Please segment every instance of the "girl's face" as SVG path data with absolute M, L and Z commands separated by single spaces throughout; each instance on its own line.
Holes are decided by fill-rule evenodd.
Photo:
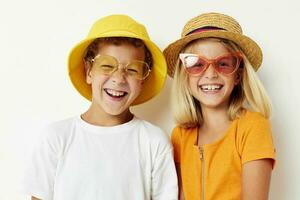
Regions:
M 229 75 L 222 74 L 216 71 L 211 63 L 207 69 L 200 74 L 196 76 L 189 75 L 188 80 L 189 87 L 192 95 L 195 98 L 199 101 L 203 109 L 207 108 L 214 109 L 228 109 L 230 96 L 233 90 L 234 86 L 238 84 L 240 80 L 241 74 L 240 68 L 233 73 Z M 224 44 L 217 40 L 209 39 L 203 40 L 198 40 L 187 53 L 198 54 L 198 55 L 207 59 L 214 59 L 227 54 L 227 55 L 231 52 L 228 47 Z

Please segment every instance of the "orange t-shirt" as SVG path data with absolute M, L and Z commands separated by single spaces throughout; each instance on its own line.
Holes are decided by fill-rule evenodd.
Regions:
M 179 126 L 175 127 L 171 137 L 174 149 L 174 157 L 175 161 L 180 167 L 180 171 L 182 182 L 182 188 L 186 200 L 203 200 L 203 196 L 205 200 L 238 200 L 241 196 L 241 183 L 242 165 L 249 161 L 266 158 L 271 158 L 275 163 L 275 152 L 272 140 L 271 127 L 268 120 L 264 118 L 261 114 L 254 112 L 246 111 L 238 118 L 233 121 L 222 138 L 214 143 L 201 146 L 197 146 L 197 136 L 198 128 L 183 128 Z

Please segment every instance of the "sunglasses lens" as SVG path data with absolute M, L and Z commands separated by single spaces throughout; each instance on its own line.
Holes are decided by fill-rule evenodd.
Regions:
M 127 73 L 128 75 L 133 77 L 137 79 L 145 79 L 143 78 L 147 77 L 148 73 L 149 73 L 149 69 L 147 63 L 140 61 L 134 61 L 130 63 L 127 67 Z
M 118 63 L 115 58 L 114 58 L 110 56 L 102 55 L 98 57 L 97 57 L 94 62 L 94 65 L 99 72 L 103 74 L 109 74 L 116 70 L 118 67 Z
M 114 72 L 118 70 L 119 66 L 117 59 L 111 56 L 103 55 L 99 55 L 94 59 L 94 63 L 93 65 L 100 74 L 110 75 L 114 73 Z M 124 68 L 127 76 L 137 79 L 141 80 L 146 78 L 150 72 L 148 64 L 142 61 L 135 60 L 131 62 L 125 67 Z
M 186 56 L 184 59 L 184 65 L 188 73 L 193 74 L 198 74 L 202 72 L 205 68 L 206 64 L 207 64 L 205 60 L 202 59 L 197 56 Z
M 227 57 L 223 57 L 217 60 L 215 64 L 215 67 L 218 72 L 225 74 L 229 74 L 235 71 L 239 63 L 239 58 L 236 56 L 225 56 Z

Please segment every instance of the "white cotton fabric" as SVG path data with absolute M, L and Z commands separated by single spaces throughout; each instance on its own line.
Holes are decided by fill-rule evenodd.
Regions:
M 47 127 L 41 134 L 41 140 L 36 147 L 24 179 L 23 189 L 29 195 L 34 196 L 43 200 L 176 200 L 178 191 L 177 186 L 177 178 L 173 160 L 172 149 L 167 135 L 159 128 L 145 121 L 135 117 L 127 123 L 111 127 L 104 127 L 92 125 L 84 121 L 79 116 L 54 123 Z

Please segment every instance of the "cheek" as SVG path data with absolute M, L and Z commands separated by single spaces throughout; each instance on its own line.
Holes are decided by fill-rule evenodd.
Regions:
M 140 93 L 143 87 L 143 82 L 141 81 L 137 81 L 133 80 L 135 81 L 130 81 L 128 82 L 130 87 L 131 91 L 137 93 L 137 95 Z
M 234 88 L 237 84 L 239 82 L 236 82 L 236 78 L 235 80 L 233 76 L 232 79 L 230 79 L 226 81 L 227 89 L 229 92 L 230 90 L 230 94 L 232 92 Z
M 188 80 L 188 84 L 191 89 L 195 84 L 196 82 L 194 78 L 193 77 L 189 77 Z
M 88 78 L 92 87 L 97 88 L 99 88 L 99 86 L 103 86 L 107 81 L 109 78 L 108 76 L 104 75 L 96 75 L 92 74 L 94 75 L 90 76 L 90 78 Z M 87 81 L 88 83 L 88 80 Z
M 200 77 L 189 77 L 188 81 L 188 85 L 189 87 L 192 92 L 198 89 L 198 83 L 200 79 L 198 78 Z

